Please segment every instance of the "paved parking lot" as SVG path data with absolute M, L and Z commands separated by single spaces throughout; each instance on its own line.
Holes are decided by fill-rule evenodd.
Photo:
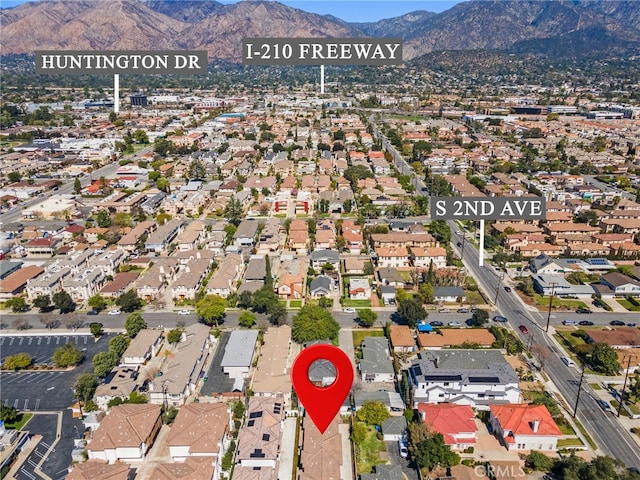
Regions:
M 208 371 L 206 374 L 207 378 L 207 382 L 202 385 L 201 394 L 205 396 L 214 396 L 220 393 L 226 392 L 230 392 L 232 389 L 234 381 L 226 374 L 222 371 L 221 362 L 224 355 L 224 351 L 230 337 L 230 332 L 223 332 L 218 341 L 218 343 Z
M 75 343 L 80 348 L 87 348 L 87 351 L 95 343 L 91 334 L 68 334 L 64 335 L 52 335 L 6 336 L 0 337 L 0 361 L 4 362 L 5 357 L 19 353 L 27 353 L 31 355 L 35 364 L 48 364 L 52 363 L 52 356 L 56 349 L 68 343 Z
M 91 335 L 76 334 L 64 335 L 8 335 L 0 338 L 0 349 L 3 361 L 6 356 L 22 352 L 29 353 L 37 363 L 49 363 L 56 348 L 70 342 L 77 344 L 79 348 L 86 349 L 83 361 L 74 369 L 67 371 L 38 370 L 26 372 L 4 372 L 0 379 L 0 392 L 2 404 L 14 407 L 21 411 L 28 411 L 36 413 L 25 428 L 33 435 L 42 435 L 43 439 L 32 453 L 19 471 L 17 478 L 21 480 L 32 480 L 40 477 L 34 474 L 35 467 L 45 458 L 41 469 L 54 480 L 60 480 L 66 477 L 73 447 L 73 439 L 82 434 L 83 426 L 79 420 L 72 418 L 70 407 L 75 401 L 72 388 L 79 374 L 93 372 L 92 359 L 95 354 L 108 349 L 108 343 L 113 334 L 104 335 L 96 342 Z M 58 419 L 61 414 L 60 435 L 58 439 Z

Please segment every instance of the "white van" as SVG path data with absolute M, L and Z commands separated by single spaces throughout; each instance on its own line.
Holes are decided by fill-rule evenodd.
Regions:
M 574 362 L 569 358 L 565 356 L 562 356 L 561 359 L 568 367 L 574 367 L 576 366 Z
M 407 458 L 408 456 L 408 450 L 407 445 L 404 439 L 400 439 L 398 442 L 399 448 L 399 453 L 402 458 Z

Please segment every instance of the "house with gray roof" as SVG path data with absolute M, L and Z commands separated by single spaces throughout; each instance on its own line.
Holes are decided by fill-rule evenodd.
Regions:
M 257 233 L 259 225 L 259 222 L 254 220 L 243 220 L 239 225 L 233 237 L 233 242 L 237 247 L 248 246 L 254 246 Z
M 394 382 L 395 373 L 392 362 L 390 358 L 390 352 L 388 340 L 384 337 L 366 337 L 362 343 L 362 358 L 358 366 L 362 381 L 369 382 Z
M 402 471 L 402 467 L 398 465 L 377 464 L 374 468 L 374 473 L 368 473 L 360 474 L 360 480 L 403 480 L 405 476 Z
M 357 391 L 353 393 L 354 407 L 357 412 L 363 406 L 365 402 L 379 402 L 385 405 L 385 406 L 390 413 L 399 412 L 403 412 L 405 408 L 405 405 L 399 393 L 395 391 L 385 390 L 377 390 L 372 392 L 362 391 Z
M 437 302 L 452 303 L 461 301 L 464 302 L 466 298 L 466 295 L 464 291 L 461 287 L 451 287 L 435 286 L 434 289 L 434 301 Z
M 402 415 L 400 416 L 392 416 L 383 422 L 381 426 L 381 430 L 383 434 L 384 441 L 398 441 L 403 438 L 406 433 L 407 429 L 407 422 L 405 417 Z
M 418 359 L 408 368 L 409 378 L 413 388 L 414 408 L 420 403 L 441 403 L 445 402 L 466 405 L 481 409 L 487 409 L 490 404 L 518 403 L 522 400 L 518 377 L 512 366 L 505 360 L 500 350 L 490 350 L 457 349 L 451 350 L 426 351 L 420 354 Z
M 591 297 L 595 292 L 593 285 L 574 285 L 568 282 L 563 275 L 552 275 L 536 274 L 531 276 L 534 288 L 536 291 L 544 296 L 550 296 L 552 291 L 555 295 L 560 297 L 569 296 L 584 297 L 582 298 Z
M 203 374 L 205 365 L 209 354 L 210 338 L 210 328 L 205 325 L 199 323 L 187 326 L 178 345 L 163 370 L 163 375 L 155 378 L 150 386 L 149 402 L 156 404 L 165 404 L 178 407 L 184 404 L 189 395 L 195 392 L 197 383 Z
M 311 298 L 315 298 L 326 297 L 330 295 L 333 290 L 333 285 L 334 281 L 330 277 L 322 275 L 312 280 L 310 284 L 310 292 Z
M 224 373 L 228 374 L 230 378 L 247 378 L 253 361 L 258 334 L 258 330 L 235 330 L 231 332 L 221 363 L 221 366 Z
M 322 250 L 314 250 L 311 254 L 311 266 L 317 271 L 321 270 L 324 265 L 329 264 L 333 266 L 335 271 L 339 271 L 339 265 L 340 259 L 338 251 L 327 249 Z

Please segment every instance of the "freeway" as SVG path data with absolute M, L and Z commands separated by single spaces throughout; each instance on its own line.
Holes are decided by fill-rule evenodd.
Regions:
M 540 357 L 544 359 L 543 368 L 567 403 L 566 408 L 569 414 L 573 414 L 580 381 L 580 372 L 574 368 L 566 366 L 560 359 L 562 352 L 545 331 L 546 325 L 546 315 L 542 315 L 536 310 L 529 309 L 517 295 L 504 293 L 502 281 L 494 269 L 488 266 L 479 267 L 478 251 L 472 243 L 466 243 L 464 251 L 463 263 L 480 287 L 490 298 L 494 298 L 495 292 L 499 291 L 497 302 L 497 310 L 509 320 L 509 324 L 525 344 L 537 345 L 545 352 Z M 604 412 L 596 403 L 596 397 L 586 381 L 582 387 L 577 413 L 577 418 L 584 426 L 604 454 L 620 459 L 629 467 L 640 467 L 640 451 L 628 432 L 623 428 L 612 414 Z M 522 324 L 526 325 L 529 333 L 525 335 L 517 327 Z M 451 220 L 449 224 L 453 232 L 458 228 Z M 462 238 L 455 234 L 452 240 L 454 244 Z M 620 314 L 609 314 L 617 319 Z M 588 317 L 592 321 L 595 313 Z M 562 320 L 556 318 L 556 323 Z

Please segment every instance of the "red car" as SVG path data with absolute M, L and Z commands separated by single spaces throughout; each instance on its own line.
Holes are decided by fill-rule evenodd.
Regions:
M 519 328 L 522 333 L 527 334 L 529 333 L 527 327 L 524 325 L 520 325 Z

